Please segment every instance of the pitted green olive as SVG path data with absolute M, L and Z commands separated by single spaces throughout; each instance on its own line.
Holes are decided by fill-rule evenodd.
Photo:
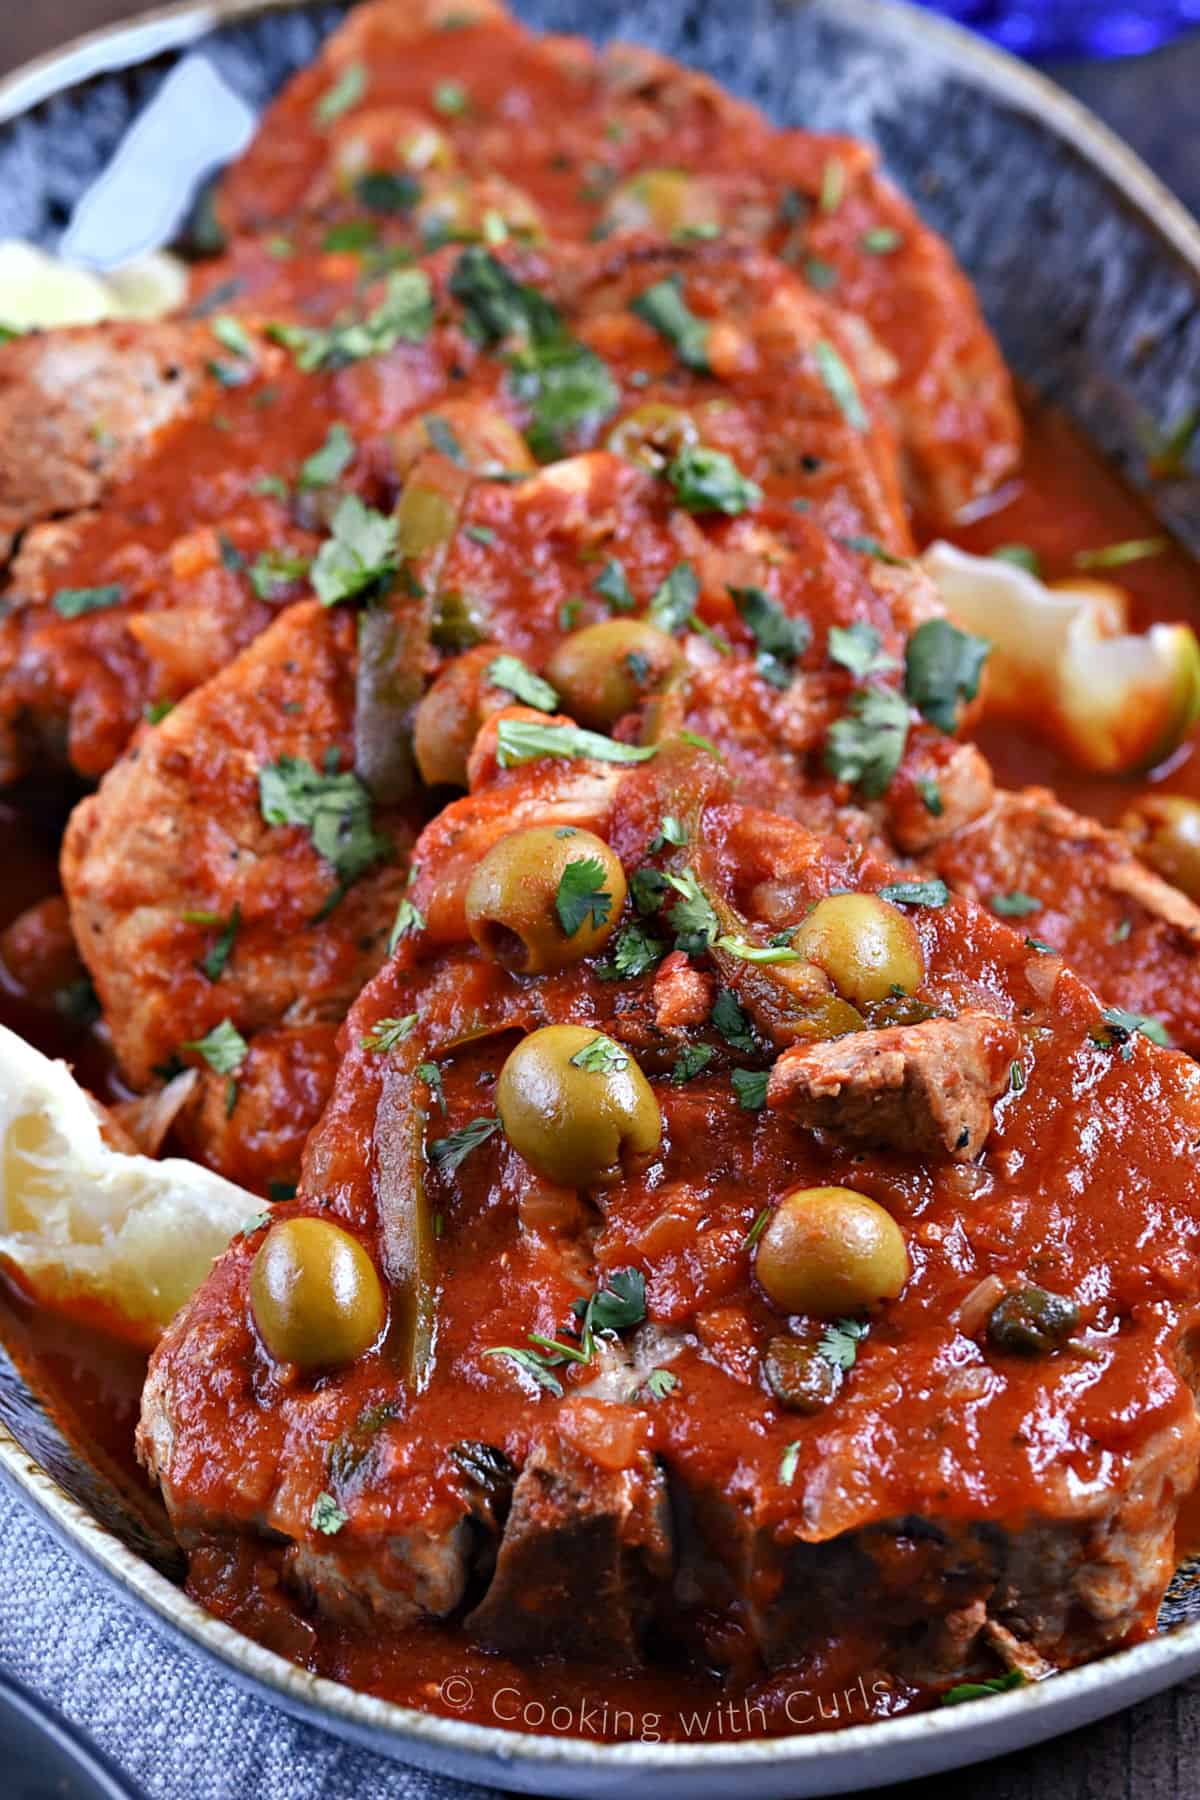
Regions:
M 793 934 L 793 946 L 827 975 L 842 996 L 857 1006 L 885 999 L 897 991 L 910 995 L 924 980 L 924 960 L 914 926 L 899 908 L 871 894 L 838 894 L 819 901 Z
M 898 1295 L 911 1272 L 904 1236 L 892 1216 L 873 1199 L 841 1186 L 793 1190 L 781 1201 L 757 1246 L 754 1270 L 768 1298 L 781 1312 L 810 1314 L 826 1319 L 857 1313 Z
M 693 417 L 682 409 L 665 403 L 647 403 L 627 415 L 609 432 L 605 444 L 609 450 L 656 473 L 661 471 L 684 449 L 700 444 L 700 433 Z
M 607 619 L 566 636 L 559 644 L 548 663 L 547 674 L 571 715 L 588 728 L 606 730 L 650 693 L 660 691 L 683 663 L 679 648 L 667 634 L 641 619 Z
M 627 1157 L 652 1153 L 661 1140 L 661 1115 L 653 1091 L 629 1050 L 590 1027 L 557 1024 L 534 1031 L 513 1050 L 503 1067 L 497 1086 L 497 1111 L 509 1142 L 537 1173 L 563 1186 L 595 1187 L 617 1179 Z
M 1200 803 L 1182 796 L 1152 793 L 1141 798 L 1121 820 L 1121 829 L 1130 839 L 1138 855 L 1166 880 L 1194 900 L 1200 900 Z
M 384 1289 L 374 1264 L 357 1239 L 330 1221 L 300 1216 L 273 1225 L 253 1260 L 249 1285 L 250 1305 L 259 1334 L 273 1360 L 309 1369 L 346 1364 L 361 1356 L 378 1338 L 387 1315 Z
M 604 841 L 591 832 L 567 826 L 542 826 L 515 831 L 492 845 L 474 872 L 466 896 L 467 925 L 473 938 L 490 958 L 521 974 L 540 974 L 570 966 L 597 951 L 613 933 L 627 894 L 626 880 L 620 860 Z

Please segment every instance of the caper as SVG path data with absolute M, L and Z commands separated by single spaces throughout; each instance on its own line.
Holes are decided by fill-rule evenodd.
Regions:
M 613 933 L 626 896 L 626 880 L 620 860 L 604 841 L 591 832 L 568 826 L 541 826 L 513 832 L 494 843 L 472 875 L 466 898 L 467 926 L 473 938 L 492 959 L 522 974 L 540 974 L 571 965 L 596 952 Z
M 691 415 L 680 408 L 664 403 L 647 403 L 627 415 L 607 434 L 606 447 L 614 453 L 659 473 L 684 449 L 696 446 L 700 441 L 699 429 Z
M 773 1394 L 784 1409 L 809 1414 L 818 1413 L 835 1398 L 841 1385 L 841 1372 L 837 1365 L 819 1353 L 815 1345 L 806 1344 L 793 1337 L 775 1336 L 769 1343 L 764 1361 L 764 1375 Z
M 1130 839 L 1138 855 L 1160 875 L 1192 899 L 1200 901 L 1200 802 L 1181 796 L 1165 794 L 1150 794 L 1142 797 L 1121 820 L 1120 828 Z
M 608 619 L 565 636 L 554 652 L 546 673 L 564 701 L 565 707 L 581 724 L 593 729 L 606 729 L 635 707 L 645 695 L 661 690 L 682 665 L 681 651 L 669 636 L 651 624 L 637 619 Z
M 377 1340 L 385 1321 L 386 1303 L 382 1282 L 370 1257 L 356 1238 L 330 1221 L 300 1216 L 273 1225 L 253 1260 L 249 1284 L 250 1307 L 261 1339 L 274 1360 L 308 1369 L 346 1364 L 361 1356 Z
M 792 946 L 825 972 L 841 995 L 858 1007 L 899 993 L 911 994 L 924 979 L 924 961 L 916 931 L 904 913 L 897 907 L 873 894 L 835 894 L 819 901 L 793 934 Z
M 769 1300 L 784 1313 L 809 1313 L 823 1319 L 858 1313 L 899 1294 L 911 1270 L 903 1233 L 889 1213 L 873 1199 L 841 1186 L 793 1190 L 780 1203 L 757 1246 L 754 1271 Z
M 658 1104 L 646 1078 L 628 1049 L 590 1027 L 556 1024 L 532 1032 L 511 1052 L 500 1073 L 496 1096 L 497 1111 L 509 1142 L 537 1173 L 564 1186 L 596 1187 L 618 1179 L 627 1158 L 654 1152 L 661 1139 L 662 1123 Z
M 987 1332 L 988 1342 L 997 1350 L 1028 1357 L 1048 1354 L 1064 1345 L 1079 1326 L 1079 1308 L 1070 1299 L 1031 1284 L 1008 1292 L 994 1307 L 988 1319 Z

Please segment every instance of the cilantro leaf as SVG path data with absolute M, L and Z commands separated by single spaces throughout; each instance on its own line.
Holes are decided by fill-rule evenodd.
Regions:
M 367 172 L 356 181 L 354 191 L 361 204 L 373 213 L 395 214 L 410 211 L 421 198 L 421 185 L 411 174 L 378 170 Z
M 911 567 L 911 559 L 896 554 L 888 549 L 875 537 L 862 534 L 836 536 L 836 541 L 843 547 L 889 566 L 898 567 Z
M 565 934 L 571 938 L 588 920 L 594 930 L 604 925 L 612 910 L 613 896 L 604 886 L 606 871 L 598 858 L 588 857 L 574 860 L 566 864 L 560 876 L 555 898 L 556 912 Z
M 525 435 L 535 455 L 543 461 L 562 455 L 565 442 L 572 432 L 594 426 L 614 413 L 621 394 L 607 365 L 596 352 L 561 330 L 551 337 L 539 337 L 515 352 L 510 362 L 509 386 L 516 397 L 530 406 L 531 418 Z
M 711 1060 L 715 1052 L 711 1046 L 700 1044 L 682 1047 L 671 1071 L 670 1079 L 674 1085 L 681 1086 L 699 1074 Z
M 556 307 L 534 288 L 520 283 L 500 260 L 479 245 L 465 247 L 457 260 L 449 282 L 449 292 L 463 307 L 467 331 L 479 344 L 496 344 L 512 339 L 534 342 L 553 339 L 563 332 L 562 318 Z
M 434 1100 L 443 1114 L 447 1111 L 442 1077 L 440 1069 L 434 1061 L 424 1061 L 418 1064 L 415 1072 L 418 1078 L 426 1084 Z
M 221 314 L 210 321 L 210 329 L 219 343 L 233 354 L 244 359 L 251 359 L 254 354 L 254 346 L 243 323 L 233 315 Z
M 997 546 L 987 553 L 994 559 L 1004 561 L 1022 569 L 1035 576 L 1041 575 L 1040 559 L 1035 549 L 1026 544 L 1016 542 Z
M 878 798 L 885 792 L 902 759 L 909 729 L 909 712 L 904 697 L 895 690 L 874 685 L 851 694 L 847 713 L 829 728 L 825 751 L 825 766 L 835 778 L 857 786 L 866 798 Z
M 333 1496 L 326 1492 L 320 1492 L 311 1510 L 310 1523 L 313 1529 L 325 1535 L 334 1535 L 346 1524 L 348 1515 L 339 1507 Z
M 508 654 L 500 654 L 487 667 L 487 679 L 494 685 L 505 689 L 527 706 L 547 712 L 553 712 L 558 704 L 558 694 L 551 684 L 536 674 L 518 657 Z
M 230 915 L 213 945 L 196 965 L 209 981 L 214 983 L 220 978 L 230 957 L 241 921 L 240 907 L 236 902 Z
M 669 910 L 667 916 L 676 935 L 676 947 L 689 955 L 697 955 L 710 946 L 718 936 L 719 922 L 711 903 L 701 889 L 694 871 L 688 868 L 680 875 L 668 874 L 666 879 L 681 897 Z
M 799 1458 L 800 1445 L 798 1441 L 793 1441 L 786 1446 L 780 1461 L 778 1472 L 778 1479 L 784 1485 L 791 1486 L 794 1480 Z
M 803 953 L 794 949 L 786 939 L 782 942 L 772 941 L 765 945 L 759 945 L 738 936 L 723 934 L 716 941 L 718 947 L 742 961 L 755 965 L 768 966 L 799 963 L 805 960 Z
M 946 905 L 949 899 L 949 890 L 947 884 L 939 878 L 920 881 L 901 881 L 884 885 L 878 890 L 880 898 L 898 905 L 923 906 L 936 908 Z
M 248 570 L 250 582 L 258 597 L 265 600 L 277 599 L 293 582 L 308 576 L 311 560 L 305 555 L 282 548 L 262 551 Z
M 499 1345 L 485 1349 L 482 1355 L 504 1357 L 526 1373 L 532 1376 L 539 1386 L 556 1397 L 562 1397 L 564 1390 L 562 1384 L 551 1371 L 555 1363 L 563 1361 L 562 1357 L 549 1357 L 540 1352 L 516 1346 Z
M 627 612 L 633 610 L 636 603 L 621 562 L 613 558 L 608 560 L 592 584 L 593 591 L 605 598 L 614 612 Z
M 328 126 L 363 98 L 367 85 L 367 72 L 364 64 L 357 60 L 346 65 L 336 80 L 319 98 L 314 109 L 314 117 L 317 125 Z
M 259 772 L 260 812 L 268 825 L 298 825 L 308 830 L 314 850 L 332 866 L 343 888 L 351 884 L 372 864 L 392 851 L 391 841 L 372 829 L 370 794 L 354 772 L 318 772 L 307 759 L 283 755 L 276 763 L 264 765 Z
M 757 1047 L 749 1017 L 740 1004 L 733 990 L 723 987 L 719 991 L 710 1014 L 710 1020 L 713 1026 L 729 1045 L 745 1054 L 753 1054 Z
M 989 1678 L 979 1682 L 968 1682 L 957 1684 L 945 1692 L 941 1698 L 942 1705 L 953 1705 L 1010 1691 L 1025 1684 L 1028 1678 L 1016 1667 L 1000 1676 Z
M 392 350 L 400 341 L 422 342 L 428 335 L 433 323 L 432 287 L 424 270 L 394 270 L 388 277 L 383 300 L 363 319 L 326 328 L 275 322 L 267 327 L 267 336 L 291 351 L 303 373 L 338 367 Z
M 859 620 L 846 627 L 832 626 L 828 638 L 828 653 L 831 660 L 846 669 L 858 680 L 897 667 L 894 659 L 882 652 L 880 635 L 875 628 Z
M 742 473 L 727 454 L 701 445 L 685 445 L 666 466 L 665 475 L 679 502 L 688 511 L 694 513 L 718 512 L 730 516 L 738 516 L 762 500 L 762 488 Z
M 114 583 L 84 588 L 59 588 L 51 600 L 55 611 L 63 618 L 72 619 L 94 611 L 103 610 L 122 603 L 123 587 Z
M 826 1361 L 843 1372 L 848 1371 L 855 1363 L 859 1341 L 866 1335 L 867 1327 L 865 1323 L 851 1318 L 843 1318 L 826 1325 L 818 1345 L 818 1354 Z
M 400 1018 L 390 1017 L 380 1019 L 371 1033 L 360 1039 L 360 1047 L 378 1053 L 388 1053 L 411 1034 L 417 1022 L 417 1015 L 413 1013 Z
M 431 97 L 432 109 L 443 116 L 451 117 L 461 115 L 469 109 L 470 103 L 467 91 L 461 82 L 453 79 L 444 79 L 435 84 Z
M 761 1110 L 766 1104 L 769 1071 L 755 1071 L 744 1069 L 735 1069 L 732 1073 L 731 1080 L 741 1108 L 745 1110 L 754 1111 Z
M 1096 548 L 1081 550 L 1075 553 L 1072 560 L 1075 567 L 1081 570 L 1102 569 L 1120 567 L 1132 562 L 1161 555 L 1171 547 L 1167 537 L 1158 536 L 1148 538 L 1127 540 Z
M 1094 1040 L 1107 1048 L 1128 1046 L 1128 1041 L 1138 1033 L 1160 1047 L 1172 1047 L 1172 1040 L 1162 1022 L 1150 1016 L 1138 1014 L 1119 1007 L 1110 1007 L 1103 1010 L 1102 1017 L 1107 1029 L 1106 1034 L 1094 1034 Z
M 685 366 L 702 373 L 711 373 L 708 358 L 709 325 L 692 313 L 683 297 L 681 282 L 676 274 L 662 280 L 640 294 L 631 302 L 630 310 L 674 346 L 680 360 Z
M 628 1066 L 629 1056 L 627 1051 L 603 1033 L 599 1033 L 573 1054 L 570 1060 L 573 1065 L 589 1073 L 606 1074 L 620 1072 Z
M 644 866 L 634 871 L 629 882 L 630 894 L 638 911 L 645 916 L 652 915 L 658 911 L 662 900 L 669 890 L 670 885 L 666 876 L 659 870 Z
M 499 1118 L 494 1117 L 478 1117 L 445 1137 L 435 1139 L 430 1145 L 429 1153 L 432 1160 L 438 1167 L 447 1173 L 455 1173 L 469 1153 L 501 1130 Z
M 630 1267 L 609 1273 L 588 1298 L 575 1300 L 572 1305 L 572 1312 L 582 1325 L 582 1342 L 585 1350 L 589 1350 L 590 1333 L 596 1331 L 620 1332 L 642 1322 L 646 1316 L 644 1275 L 638 1269 Z
M 520 719 L 503 718 L 497 726 L 497 760 L 501 768 L 509 768 L 545 757 L 570 759 L 587 758 L 614 763 L 638 763 L 649 760 L 658 753 L 658 745 L 640 746 L 630 745 L 572 725 L 544 725 Z
M 950 733 L 956 729 L 960 704 L 976 697 L 983 667 L 991 647 L 988 641 L 962 631 L 947 620 L 938 618 L 925 621 L 910 637 L 906 646 L 904 687 L 907 697 L 923 716 L 942 731 Z
M 783 690 L 790 684 L 792 667 L 808 648 L 811 641 L 811 629 L 807 619 L 790 616 L 782 606 L 760 587 L 749 586 L 729 589 L 742 621 L 750 631 L 758 647 L 756 666 L 760 674 L 772 686 Z
M 298 485 L 303 489 L 312 489 L 330 485 L 337 481 L 353 459 L 355 452 L 354 440 L 346 427 L 338 421 L 330 427 L 322 446 L 302 462 L 298 477 Z
M 987 904 L 994 913 L 1003 917 L 1025 917 L 1041 909 L 1042 902 L 1026 893 L 1016 889 L 1004 894 L 994 894 L 988 900 Z
M 197 1053 L 217 1073 L 231 1075 L 240 1068 L 250 1048 L 231 1020 L 227 1018 L 198 1040 L 184 1042 L 181 1048 Z
M 658 830 L 651 840 L 649 847 L 652 854 L 660 851 L 668 845 L 679 847 L 686 846 L 688 839 L 687 827 L 674 815 L 668 814 L 662 817 Z
M 311 576 L 313 588 L 323 605 L 330 606 L 375 588 L 395 574 L 398 564 L 396 516 L 383 514 L 369 507 L 355 494 L 346 494 L 339 503 L 331 522 L 331 536 L 323 542 L 312 566 Z
M 652 1399 L 660 1400 L 671 1394 L 678 1385 L 679 1378 L 668 1369 L 656 1368 L 650 1371 L 645 1383 L 646 1390 Z
M 818 340 L 813 347 L 819 375 L 828 392 L 847 422 L 855 431 L 866 432 L 869 428 L 869 419 L 854 378 L 838 351 L 827 340 Z
M 388 954 L 392 954 L 401 938 L 408 933 L 424 930 L 426 926 L 425 915 L 406 897 L 400 901 L 388 941 Z
M 669 635 L 674 635 L 685 628 L 692 619 L 700 591 L 700 583 L 691 564 L 685 561 L 675 565 L 652 596 L 647 616 L 650 622 Z
M 666 945 L 640 925 L 632 924 L 623 928 L 616 939 L 612 956 L 598 967 L 597 973 L 605 979 L 628 979 L 640 977 L 655 969 L 666 953 Z

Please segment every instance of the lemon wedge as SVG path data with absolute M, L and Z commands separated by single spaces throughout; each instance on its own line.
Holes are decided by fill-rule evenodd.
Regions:
M 105 275 L 70 265 L 21 240 L 0 240 L 0 325 L 19 332 L 73 325 L 88 325 L 112 318 L 160 316 L 177 308 L 185 297 L 188 277 L 182 263 L 164 252 L 152 253 Z
M 973 556 L 939 540 L 928 548 L 921 559 L 956 624 L 989 640 L 992 647 L 984 673 L 985 712 L 1017 719 L 1052 737 L 1079 768 L 1096 773 L 1116 774 L 1150 767 L 1175 750 L 1200 715 L 1200 643 L 1189 626 L 1159 624 L 1142 634 L 1129 633 L 1126 598 L 1118 587 L 1086 578 L 1049 587 L 1025 569 L 998 558 Z
M 12 1032 L 0 1026 L 0 1258 L 8 1259 L 37 1299 L 58 1309 L 100 1315 L 135 1341 L 150 1346 L 202 1280 L 236 1231 L 265 1210 L 262 1200 L 200 1166 L 181 1159 L 157 1160 L 112 1148 L 105 1140 L 106 1116 L 61 1062 L 52 1061 Z

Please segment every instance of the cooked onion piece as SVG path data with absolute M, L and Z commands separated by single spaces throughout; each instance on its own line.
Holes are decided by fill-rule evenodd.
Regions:
M 992 642 L 983 685 L 987 708 L 1050 731 L 1079 768 L 1109 775 L 1151 766 L 1175 749 L 1200 715 L 1200 644 L 1189 626 L 1156 624 L 1143 634 L 1128 633 L 1123 591 L 1089 579 L 1050 588 L 1026 570 L 999 558 L 974 556 L 938 540 L 921 559 L 956 623 Z
M 0 1027 L 0 1258 L 8 1259 L 40 1302 L 64 1309 L 99 1313 L 136 1341 L 152 1346 L 179 1307 L 189 1298 L 234 1233 L 263 1208 L 257 1197 L 201 1167 L 180 1159 L 158 1161 L 112 1148 L 106 1140 L 106 1116 L 61 1062 L 50 1060 L 7 1029 Z

